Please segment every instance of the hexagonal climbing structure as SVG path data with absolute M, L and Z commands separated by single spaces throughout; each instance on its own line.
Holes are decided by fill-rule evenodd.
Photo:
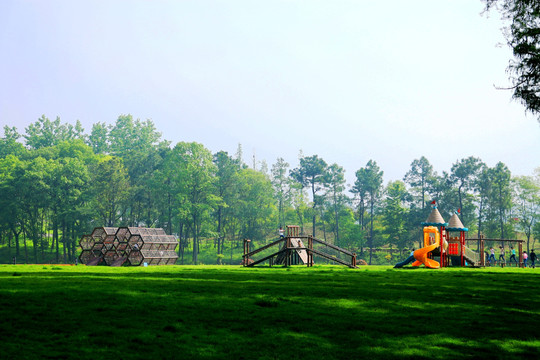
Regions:
M 174 236 L 166 234 L 164 230 L 160 228 L 121 227 L 117 228 L 109 227 L 98 227 L 93 230 L 92 234 L 82 236 L 79 244 L 82 250 L 79 259 L 81 263 L 88 265 L 96 265 L 102 263 L 111 266 L 131 265 L 138 266 L 145 264 L 152 265 L 162 265 L 175 264 L 178 256 L 175 250 L 178 244 Z

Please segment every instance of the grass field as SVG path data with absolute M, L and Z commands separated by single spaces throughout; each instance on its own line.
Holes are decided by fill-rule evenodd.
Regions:
M 391 359 L 395 358 L 426 359 L 499 359 L 538 358 L 540 353 L 539 324 L 540 316 L 539 269 L 393 269 L 389 267 L 363 267 L 357 270 L 333 266 L 253 269 L 224 266 L 181 266 L 124 268 L 41 265 L 0 265 L 0 358 L 5 359 L 131 359 Z

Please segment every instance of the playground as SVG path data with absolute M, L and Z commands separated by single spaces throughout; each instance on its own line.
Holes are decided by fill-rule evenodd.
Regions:
M 422 246 L 410 253 L 408 257 L 396 264 L 394 268 L 401 268 L 410 264 L 413 268 L 422 266 L 432 269 L 437 269 L 449 267 L 465 267 L 478 268 L 497 265 L 502 267 L 513 264 L 510 260 L 507 264 L 506 259 L 513 260 L 516 267 L 526 267 L 523 249 L 524 240 L 472 238 L 467 237 L 468 228 L 463 225 L 456 211 L 447 223 L 434 205 L 432 210 L 425 222 L 421 223 L 423 230 Z M 315 264 L 323 264 L 332 263 L 346 266 L 353 269 L 358 269 L 356 254 L 347 250 L 309 235 L 301 234 L 299 226 L 287 225 L 285 233 L 277 240 L 254 249 L 250 239 L 244 239 L 242 262 L 243 267 L 252 267 L 265 264 L 269 266 L 280 265 L 287 267 L 293 265 L 305 265 L 310 268 Z M 499 259 L 489 258 L 486 244 L 495 244 L 499 247 Z M 492 245 L 490 250 L 494 252 Z
M 426 221 L 422 223 L 423 229 L 423 246 L 413 252 L 404 260 L 396 264 L 393 268 L 402 268 L 410 263 L 412 267 L 426 266 L 426 268 L 437 269 L 444 267 L 481 267 L 498 265 L 503 267 L 507 265 L 506 250 L 517 248 L 512 254 L 516 267 L 525 267 L 523 248 L 523 240 L 502 239 L 466 238 L 468 229 L 463 225 L 456 212 L 452 215 L 448 223 L 444 220 L 437 207 L 433 206 L 432 210 Z M 495 244 L 499 247 L 500 262 L 493 258 L 489 261 L 486 243 Z M 489 250 L 495 251 L 492 246 Z
M 168 266 L 143 267 L 0 265 L 0 335 L 3 340 L 2 357 L 8 359 L 40 358 L 89 359 L 113 358 L 130 359 L 140 358 L 255 359 L 428 359 L 486 358 L 507 359 L 536 358 L 540 349 L 537 320 L 540 316 L 540 299 L 536 292 L 539 276 L 535 269 L 503 268 L 445 268 L 435 271 L 396 271 L 387 266 L 362 267 L 352 271 L 346 266 L 326 266 L 316 264 L 312 267 Z

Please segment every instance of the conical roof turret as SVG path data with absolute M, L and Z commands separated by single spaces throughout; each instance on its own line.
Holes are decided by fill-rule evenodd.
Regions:
M 449 226 L 448 224 L 447 230 L 452 231 L 468 231 L 468 229 L 464 227 L 463 223 L 462 223 L 457 214 L 458 213 L 454 213 L 450 219 L 449 222 Z
M 442 216 L 438 210 L 437 207 L 433 207 L 432 211 L 431 212 L 426 221 L 421 224 L 424 226 L 446 226 L 449 224 L 444 221 L 444 220 Z

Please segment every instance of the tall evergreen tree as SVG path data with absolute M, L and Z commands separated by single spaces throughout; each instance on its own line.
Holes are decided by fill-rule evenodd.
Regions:
M 365 167 L 360 169 L 356 172 L 357 181 L 364 184 L 368 197 L 370 213 L 370 229 L 368 243 L 370 250 L 369 264 L 371 265 L 373 252 L 373 231 L 374 217 L 375 205 L 379 198 L 383 180 L 383 171 L 380 170 L 377 164 L 374 160 L 369 160 Z
M 312 210 L 312 231 L 314 238 L 316 235 L 316 222 L 317 208 L 322 199 L 318 192 L 323 189 L 327 167 L 327 163 L 316 155 L 308 157 L 304 157 L 300 159 L 300 166 L 292 170 L 290 176 L 293 178 L 304 187 L 310 187 L 313 201 Z
M 284 226 L 284 212 L 285 208 L 288 198 L 289 191 L 288 186 L 288 179 L 287 175 L 289 164 L 282 158 L 278 158 L 276 162 L 272 167 L 271 174 L 272 172 L 272 183 L 276 196 L 278 212 L 278 221 L 280 226 Z
M 331 205 L 333 212 L 333 221 L 334 225 L 333 227 L 336 245 L 340 245 L 340 213 L 342 209 L 346 204 L 348 199 L 346 197 L 344 193 L 345 187 L 345 170 L 340 166 L 334 163 L 328 167 L 327 177 L 325 183 L 326 183 L 327 193 L 326 197 Z
M 422 210 L 422 216 L 425 215 L 425 206 L 427 201 L 426 196 L 428 192 L 428 188 L 430 180 L 433 175 L 433 168 L 428 159 L 423 156 L 419 159 L 415 160 L 411 163 L 411 169 L 405 174 L 404 179 L 405 183 L 409 184 L 419 196 L 420 207 Z

